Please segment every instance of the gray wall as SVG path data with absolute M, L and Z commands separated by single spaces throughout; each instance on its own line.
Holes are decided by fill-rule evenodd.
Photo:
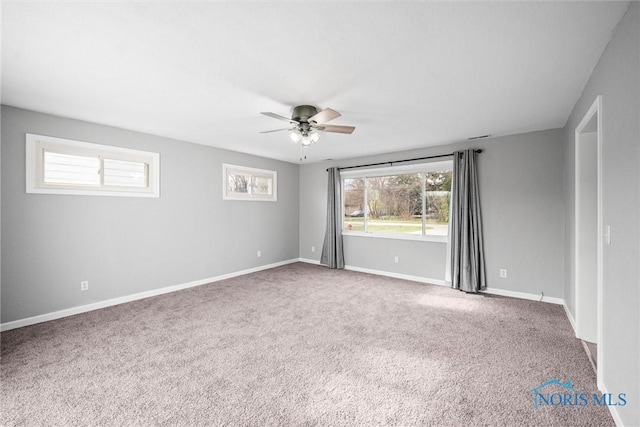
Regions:
M 574 131 L 598 95 L 602 95 L 603 139 L 603 222 L 611 225 L 612 243 L 603 247 L 603 315 L 604 319 L 603 342 L 603 383 L 611 393 L 628 393 L 628 405 L 617 408 L 625 425 L 640 425 L 640 288 L 639 260 L 640 256 L 640 208 L 639 204 L 640 184 L 639 164 L 640 154 L 640 3 L 632 2 L 577 102 L 565 128 L 564 138 L 565 152 L 565 180 L 566 204 L 565 215 L 567 235 L 565 242 L 566 269 L 564 298 L 571 313 L 575 316 L 574 239 L 575 190 L 574 173 Z
M 2 221 L 2 163 L 2 151 L 0 148 L 0 322 L 1 324 L 2 312 L 2 292 L 1 287 L 2 279 L 1 281 L 2 275 L 2 271 L 1 267 L 2 263 L 2 225 L 1 227 Z M 0 113 L 0 131 L 2 128 L 2 116 Z M 1 144 L 1 134 L 0 136 L 0 146 Z
M 298 257 L 298 169 L 297 165 L 130 131 L 2 106 L 2 189 L 2 323 L 114 298 L 216 276 Z M 25 194 L 25 136 L 26 132 L 157 152 L 161 155 L 161 198 L 144 198 Z M 222 162 L 278 171 L 278 202 L 222 201 Z M 79 292 L 81 280 L 89 280 L 90 291 Z M 262 257 L 257 259 L 256 250 L 262 250 Z
M 472 144 L 464 143 L 384 155 L 304 165 L 300 166 L 300 257 L 319 261 L 324 236 L 327 180 L 326 168 L 334 165 L 345 166 L 449 153 L 453 150 L 468 147 L 485 148 L 478 160 L 482 212 L 483 216 L 488 287 L 537 294 L 561 298 L 563 294 L 563 154 L 561 129 L 544 131 L 477 141 Z M 347 236 L 344 243 L 346 265 L 439 280 L 444 280 L 446 243 L 439 243 Z M 499 278 L 499 268 L 508 269 L 508 279 Z M 399 265 L 392 262 L 395 255 L 400 257 Z M 312 245 L 317 249 L 311 253 Z

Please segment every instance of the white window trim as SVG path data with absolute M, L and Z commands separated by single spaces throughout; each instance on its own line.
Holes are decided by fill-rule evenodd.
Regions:
M 424 241 L 442 243 L 447 243 L 449 236 L 429 235 L 420 235 L 402 234 L 380 233 L 370 233 L 359 231 L 353 231 L 343 230 L 342 235 L 345 236 L 352 236 L 370 238 L 375 238 L 390 239 L 401 240 Z
M 445 170 L 452 170 L 452 159 L 441 161 L 436 161 L 418 164 L 391 166 L 361 170 L 352 170 L 341 172 L 340 175 L 342 188 L 344 188 L 344 178 L 363 178 L 390 175 L 433 172 Z M 404 240 L 419 241 L 441 243 L 447 243 L 450 236 L 428 235 L 396 234 L 388 233 L 378 233 L 359 231 L 349 231 L 344 229 L 345 220 L 343 211 L 342 218 L 342 235 L 359 237 Z M 343 190 L 341 205 L 344 210 L 344 192 Z
M 341 178 L 355 178 L 374 177 L 388 175 L 406 174 L 415 173 L 440 171 L 444 169 L 450 169 L 452 166 L 452 160 L 430 162 L 426 163 L 385 167 L 372 169 L 350 170 L 341 171 L 340 174 Z
M 222 172 L 223 200 L 248 201 L 277 201 L 277 171 L 273 171 L 230 164 L 223 163 Z M 272 194 L 259 194 L 245 193 L 247 194 L 229 192 L 227 187 L 229 171 L 239 171 L 239 172 L 254 176 L 262 176 L 271 178 L 273 183 L 272 188 Z
M 151 197 L 156 198 L 160 197 L 160 155 L 157 153 L 79 141 L 27 133 L 26 138 L 26 193 L 33 194 L 84 195 L 130 197 Z M 95 188 L 76 185 L 60 185 L 44 183 L 43 172 L 44 174 L 43 154 L 45 148 L 54 148 L 56 152 L 84 156 L 102 156 L 110 159 L 143 162 L 148 165 L 148 187 L 144 188 L 114 187 L 99 187 Z

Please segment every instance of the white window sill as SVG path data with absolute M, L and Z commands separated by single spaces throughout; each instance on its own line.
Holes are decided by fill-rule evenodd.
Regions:
M 448 239 L 448 236 L 422 235 L 398 234 L 391 234 L 369 233 L 353 231 L 342 231 L 342 236 L 350 236 L 372 238 L 392 239 L 399 240 L 403 240 L 420 241 L 440 243 L 447 243 Z

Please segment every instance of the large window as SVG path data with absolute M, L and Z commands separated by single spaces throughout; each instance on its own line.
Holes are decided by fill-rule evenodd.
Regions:
M 26 193 L 87 195 L 130 196 L 139 197 L 159 197 L 159 154 L 150 152 L 31 134 L 26 134 Z
M 446 240 L 448 230 L 452 176 L 452 160 L 405 167 L 393 167 L 376 169 L 347 171 L 342 173 L 343 191 L 343 209 L 344 215 L 343 232 L 362 235 L 437 240 Z

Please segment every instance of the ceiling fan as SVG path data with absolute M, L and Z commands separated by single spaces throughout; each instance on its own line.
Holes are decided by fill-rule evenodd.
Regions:
M 316 107 L 309 105 L 301 105 L 294 107 L 291 119 L 278 114 L 270 112 L 262 112 L 261 114 L 284 121 L 290 122 L 290 127 L 260 132 L 261 133 L 267 133 L 283 131 L 289 131 L 289 136 L 294 143 L 300 143 L 302 149 L 307 147 L 318 141 L 320 137 L 319 131 L 348 134 L 351 134 L 356 128 L 352 126 L 334 125 L 325 124 L 328 122 L 342 115 L 340 113 L 330 108 L 320 111 Z

